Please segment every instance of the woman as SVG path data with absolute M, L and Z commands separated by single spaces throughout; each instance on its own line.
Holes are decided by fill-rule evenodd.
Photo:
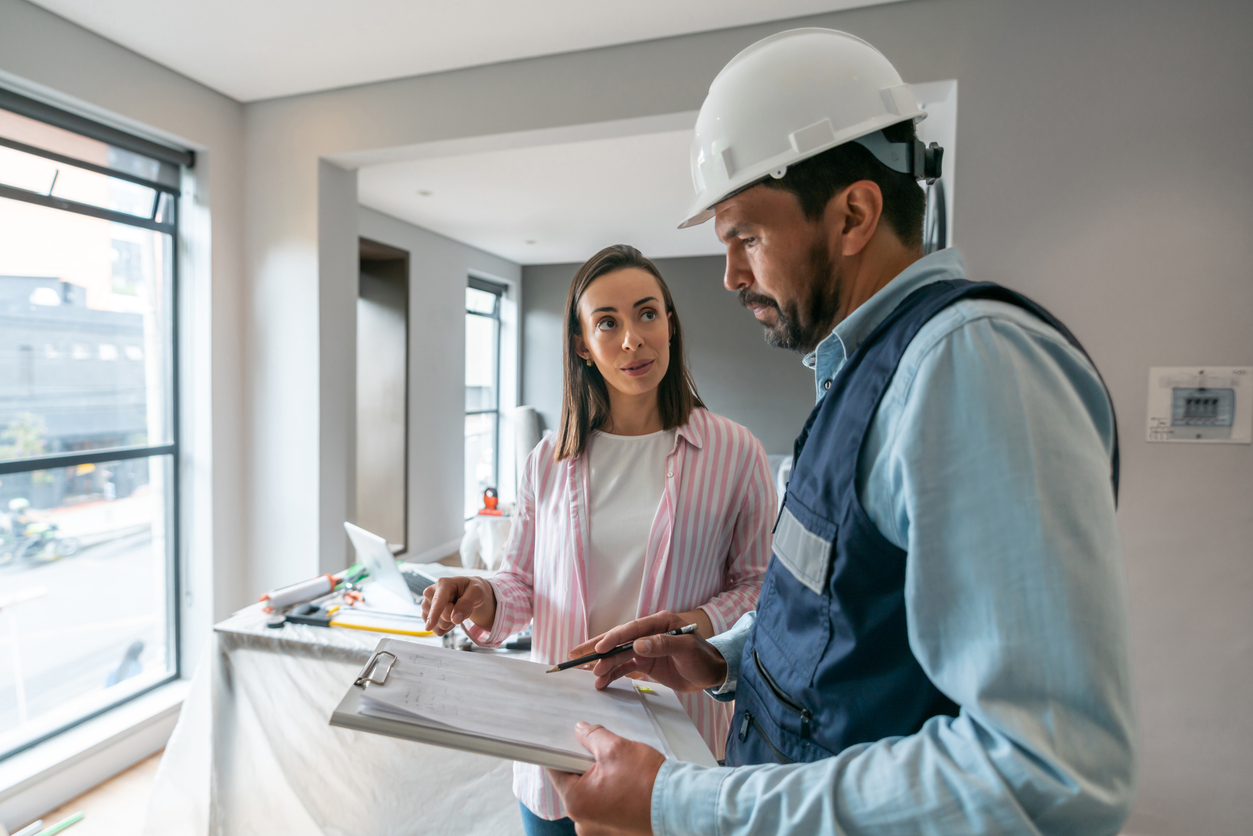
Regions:
M 657 268 L 634 248 L 619 244 L 599 252 L 578 270 L 567 297 L 561 432 L 545 436 L 527 460 L 501 569 L 493 578 L 447 578 L 426 590 L 423 605 L 428 627 L 441 636 L 460 623 L 478 644 L 491 647 L 533 622 L 533 660 L 547 664 L 564 661 L 572 648 L 624 622 L 667 609 L 694 623 L 706 638 L 722 631 L 755 606 L 770 553 L 775 494 L 763 447 L 746 429 L 703 408 L 685 363 L 680 323 L 669 291 Z M 575 832 L 542 768 L 518 763 L 514 783 L 528 834 Z M 679 697 L 711 749 L 721 758 L 732 707 L 698 693 Z

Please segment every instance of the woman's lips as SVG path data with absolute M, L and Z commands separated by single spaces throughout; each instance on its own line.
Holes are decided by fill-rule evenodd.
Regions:
M 649 372 L 653 366 L 655 362 L 654 360 L 647 360 L 622 368 L 621 371 L 628 376 L 633 377 L 639 377 L 643 376 Z

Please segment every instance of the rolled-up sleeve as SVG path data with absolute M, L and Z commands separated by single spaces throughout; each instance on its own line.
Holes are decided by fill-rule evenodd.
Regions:
M 907 548 L 906 603 L 911 649 L 932 682 L 961 707 L 958 717 L 932 717 L 917 734 L 855 745 L 826 760 L 805 764 L 708 769 L 680 763 L 663 767 L 652 795 L 655 834 L 910 834 L 1117 834 L 1132 801 L 1136 765 L 1124 578 L 1109 468 L 1114 422 L 1103 386 L 1087 361 L 1064 341 L 1009 321 L 981 317 L 955 327 L 920 354 L 916 366 L 898 369 L 900 402 L 882 404 L 876 461 L 864 478 L 863 504 L 884 535 Z
M 467 619 L 462 626 L 469 637 L 480 646 L 497 647 L 511 635 L 527 625 L 532 620 L 534 587 L 535 500 L 535 462 L 531 460 L 539 453 L 536 449 L 526 463 L 520 483 L 509 535 L 503 551 L 500 570 L 488 580 L 496 595 L 496 612 L 490 632 L 477 626 Z
M 734 700 L 742 652 L 756 618 L 756 612 L 752 611 L 743 615 L 730 630 L 712 637 L 709 641 L 725 659 L 727 666 L 727 675 L 722 685 L 716 688 L 706 689 L 706 693 L 718 701 L 727 702 Z

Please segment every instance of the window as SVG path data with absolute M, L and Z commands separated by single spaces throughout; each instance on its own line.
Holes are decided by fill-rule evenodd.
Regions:
M 177 201 L 183 167 L 191 165 L 191 156 L 0 90 L 0 760 L 177 676 L 178 500 L 179 450 L 176 360 Z
M 486 488 L 498 488 L 499 469 L 501 318 L 501 305 L 505 290 L 503 286 L 470 276 L 466 291 L 465 412 L 465 514 L 468 519 L 480 509 Z

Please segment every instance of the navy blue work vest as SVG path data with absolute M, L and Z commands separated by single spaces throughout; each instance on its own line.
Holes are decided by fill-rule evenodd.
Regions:
M 1018 305 L 1048 323 L 1081 352 L 1082 347 L 1062 324 L 1030 299 L 995 284 L 950 280 L 928 284 L 909 295 L 852 353 L 810 415 L 794 447 L 794 465 L 775 533 L 774 551 L 759 599 L 756 622 L 743 651 L 736 690 L 736 710 L 728 738 L 726 764 L 809 762 L 832 756 L 851 745 L 915 733 L 934 715 L 956 715 L 959 707 L 931 683 L 909 648 L 904 593 L 906 552 L 887 541 L 868 517 L 856 494 L 858 457 L 871 422 L 905 350 L 920 328 L 939 311 L 961 299 L 990 299 Z M 1111 482 L 1117 494 L 1118 455 L 1115 435 Z

